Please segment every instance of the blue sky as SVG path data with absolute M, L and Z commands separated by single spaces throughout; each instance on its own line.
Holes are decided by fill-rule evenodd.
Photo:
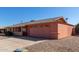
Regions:
M 29 22 L 31 20 L 37 20 L 41 19 L 50 18 L 61 16 L 65 16 L 63 17 L 68 18 L 68 22 L 72 24 L 77 24 L 79 21 L 79 8 L 75 7 L 72 8 L 68 7 L 69 8 L 65 7 L 62 8 L 58 7 L 54 8 L 56 7 L 49 7 L 51 8 L 47 7 L 49 8 L 41 7 L 36 8 L 38 7 L 34 8 L 36 7 L 29 7 L 31 8 L 27 7 L 0 7 L 0 26 L 9 26 L 10 25 L 19 23 L 24 22 Z

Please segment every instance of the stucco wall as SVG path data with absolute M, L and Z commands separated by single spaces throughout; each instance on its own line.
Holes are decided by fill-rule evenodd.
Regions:
M 74 27 L 64 24 L 62 24 L 58 23 L 58 39 L 64 38 L 72 35 L 72 28 Z
M 40 37 L 45 38 L 54 38 L 59 39 L 64 38 L 70 36 L 71 36 L 73 31 L 72 32 L 73 27 L 69 25 L 62 23 L 54 22 L 50 22 L 50 23 L 36 24 L 26 26 L 22 28 L 21 27 L 21 32 L 18 32 L 14 31 L 12 32 L 16 35 L 22 35 L 23 34 L 22 31 L 26 31 L 28 36 Z M 9 30 L 8 28 L 7 30 Z M 23 30 L 23 28 L 24 28 L 24 29 Z
M 51 38 L 56 38 L 57 40 L 58 31 L 57 27 L 58 25 L 57 24 L 59 23 L 53 22 L 51 24 L 50 22 L 51 29 L 50 27 Z
M 48 23 L 44 23 L 46 24 L 36 24 L 31 26 L 35 26 L 37 27 L 32 27 L 28 30 L 30 30 L 30 34 L 28 35 L 37 37 L 50 38 L 56 38 L 56 33 L 55 35 L 56 31 L 56 26 L 55 28 L 56 24 L 52 23 L 54 24 Z M 41 26 L 41 27 L 40 28 L 40 26 Z

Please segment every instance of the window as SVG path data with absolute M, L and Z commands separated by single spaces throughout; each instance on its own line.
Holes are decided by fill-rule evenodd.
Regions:
M 21 32 L 21 27 L 17 27 L 12 29 L 14 30 L 12 31 L 17 32 Z
M 19 32 L 21 32 L 21 27 L 18 27 L 17 30 Z

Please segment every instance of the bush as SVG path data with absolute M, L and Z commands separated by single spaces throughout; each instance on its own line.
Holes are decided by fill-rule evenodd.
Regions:
M 79 34 L 79 24 L 77 24 L 75 28 L 76 34 Z
M 10 31 L 6 31 L 5 34 L 7 36 L 13 36 L 13 33 Z

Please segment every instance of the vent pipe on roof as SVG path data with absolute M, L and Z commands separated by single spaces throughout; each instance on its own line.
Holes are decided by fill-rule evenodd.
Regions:
M 29 22 L 34 22 L 36 20 L 32 20 Z
M 68 21 L 68 18 L 65 18 L 66 21 Z
M 68 20 L 68 18 L 65 19 Z

